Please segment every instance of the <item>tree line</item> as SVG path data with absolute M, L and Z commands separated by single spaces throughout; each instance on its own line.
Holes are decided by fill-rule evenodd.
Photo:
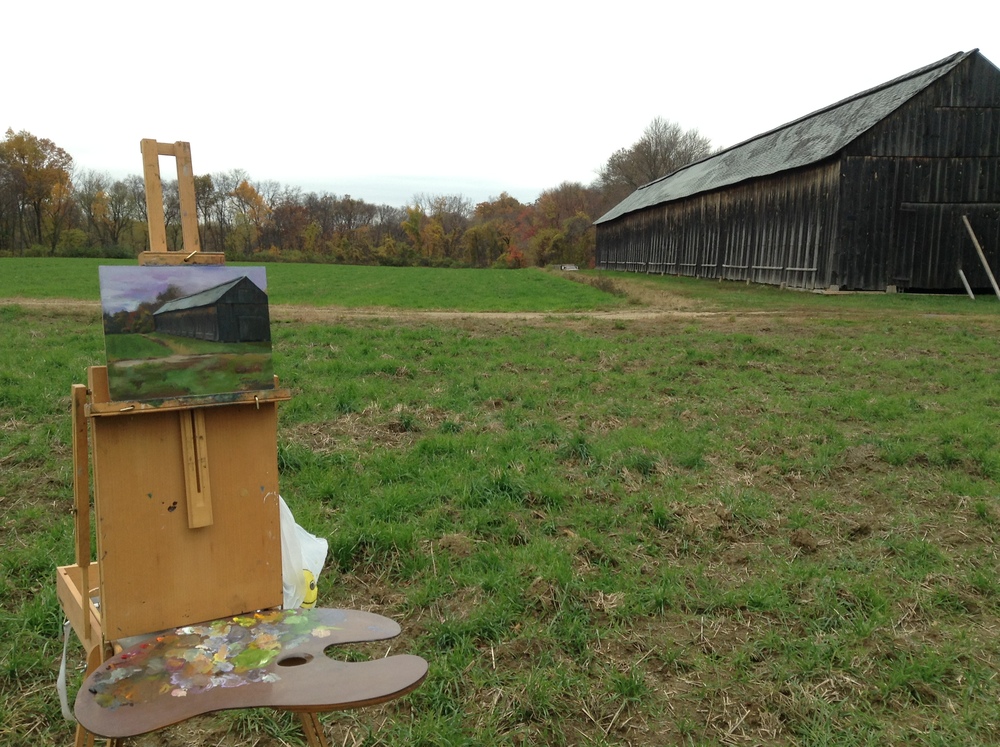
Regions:
M 253 179 L 241 169 L 195 176 L 196 206 L 202 250 L 225 253 L 230 260 L 331 262 L 357 264 L 416 265 L 513 268 L 562 262 L 590 267 L 594 259 L 594 221 L 638 187 L 711 153 L 710 142 L 695 131 L 656 117 L 632 146 L 615 151 L 599 170 L 593 183 L 566 182 L 542 192 L 534 202 L 524 204 L 507 193 L 476 204 L 460 195 L 417 195 L 405 206 L 378 205 L 351 196 L 303 191 L 297 187 Z M 9 128 L 0 144 L 0 256 L 85 256 L 130 257 L 149 248 L 143 176 L 131 175 L 118 180 L 101 171 L 74 169 L 72 156 L 50 140 Z M 164 210 L 168 248 L 181 248 L 180 207 L 176 180 L 163 180 Z

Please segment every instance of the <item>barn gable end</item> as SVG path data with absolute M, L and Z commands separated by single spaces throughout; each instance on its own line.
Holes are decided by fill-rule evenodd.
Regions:
M 1000 256 L 1000 72 L 977 51 L 956 55 L 859 94 L 682 169 L 636 191 L 597 221 L 597 267 L 608 269 L 751 281 L 807 289 L 951 289 L 960 287 L 959 266 L 977 288 L 989 286 L 960 217 L 966 214 L 995 264 Z

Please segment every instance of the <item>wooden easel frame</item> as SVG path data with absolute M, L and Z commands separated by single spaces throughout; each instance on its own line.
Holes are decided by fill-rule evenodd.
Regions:
M 162 143 L 152 139 L 143 139 L 140 143 L 143 163 L 150 251 L 139 255 L 139 265 L 224 264 L 224 253 L 202 253 L 198 229 L 196 201 L 190 144 L 186 142 Z M 175 156 L 177 170 L 183 249 L 179 252 L 168 252 L 166 239 L 165 216 L 159 161 L 160 156 Z
M 277 485 L 277 402 L 290 399 L 290 392 L 277 388 L 242 394 L 228 403 L 168 401 L 157 407 L 144 402 L 111 401 L 108 395 L 106 367 L 91 367 L 87 386 L 76 384 L 71 388 L 75 532 L 74 564 L 57 568 L 57 597 L 87 655 L 87 675 L 114 653 L 114 642 L 121 638 L 237 613 L 232 604 L 246 611 L 281 606 L 282 594 Z M 155 554 L 150 542 L 172 561 L 158 573 L 175 578 L 174 588 L 157 588 L 156 576 L 141 569 L 146 554 Z M 145 485 L 163 486 L 174 504 L 166 506 L 145 495 Z M 97 558 L 94 562 L 90 514 L 92 506 L 97 520 Z M 147 476 L 135 463 L 145 451 L 154 459 Z M 78 728 L 76 747 L 93 745 L 93 736 Z M 139 536 L 146 527 L 145 544 L 128 534 L 132 525 Z M 239 447 L 227 442 L 231 432 L 241 433 Z M 126 452 L 117 465 L 115 456 L 123 446 Z M 91 466 L 94 473 L 94 490 L 90 485 Z M 213 497 L 220 510 L 213 512 Z
M 283 602 L 277 459 L 277 403 L 291 397 L 274 382 L 274 389 L 154 401 L 111 401 L 105 366 L 88 368 L 88 384 L 71 387 L 74 472 L 75 564 L 57 568 L 57 596 L 86 651 L 88 678 L 114 653 L 112 643 L 128 637 L 243 614 L 255 610 L 280 608 Z M 316 713 L 381 703 L 412 691 L 427 677 L 427 663 L 419 657 L 406 655 L 350 665 L 356 674 L 346 679 L 341 670 L 323 665 L 326 642 L 290 666 L 314 666 L 289 699 L 270 697 L 273 707 L 297 713 L 309 747 L 329 747 Z M 140 265 L 224 264 L 224 254 L 202 254 L 198 240 L 189 144 L 180 142 L 170 145 L 142 140 L 151 251 L 140 256 Z M 167 252 L 158 156 L 174 155 L 178 161 L 184 252 Z M 343 642 L 380 640 L 399 634 L 399 626 L 387 618 L 378 623 L 357 616 L 379 617 L 351 611 L 341 632 L 362 625 Z M 90 729 L 109 725 L 87 708 L 96 690 L 79 691 L 76 714 L 88 713 Z M 75 747 L 93 747 L 96 736 L 78 724 Z M 92 560 L 90 506 L 95 509 L 98 561 Z M 326 683 L 329 700 L 316 700 L 314 676 Z M 122 662 L 148 646 L 144 639 L 119 655 Z M 158 728 L 176 722 L 168 719 L 130 724 Z M 107 728 L 106 734 L 131 734 L 139 731 Z M 122 741 L 111 737 L 109 746 L 118 747 Z
M 212 421 L 229 422 L 224 410 L 236 415 L 241 429 L 257 430 L 256 441 L 269 441 L 274 447 L 270 465 L 263 465 L 273 489 L 273 543 L 277 542 L 276 403 L 290 399 L 289 390 L 275 389 L 235 394 L 222 400 L 216 397 L 187 398 L 154 403 L 112 401 L 108 392 L 106 367 L 90 367 L 87 385 L 75 384 L 71 389 L 75 533 L 74 564 L 57 568 L 57 596 L 66 615 L 86 652 L 88 675 L 114 653 L 115 631 L 126 636 L 215 617 L 196 604 L 193 610 L 144 628 L 141 615 L 136 621 L 115 613 L 114 608 L 141 601 L 121 598 L 122 591 L 106 596 L 107 567 L 93 560 L 90 513 L 93 507 L 97 518 L 98 557 L 102 557 L 101 484 L 97 461 L 103 461 L 106 475 L 108 456 L 98 441 L 116 429 L 106 425 L 131 419 L 137 424 L 156 422 L 167 428 L 159 438 L 180 438 L 169 451 L 180 462 L 186 531 L 211 533 L 214 520 L 209 435 Z M 225 265 L 224 254 L 200 252 L 190 143 L 185 142 L 163 143 L 148 139 L 140 141 L 144 169 L 150 250 L 139 255 L 140 266 Z M 183 243 L 182 251 L 168 251 L 159 160 L 160 155 L 176 157 Z M 276 579 L 273 593 L 253 593 L 246 603 L 247 609 L 281 606 L 280 551 L 276 552 L 277 572 L 267 571 L 268 581 Z M 79 747 L 93 746 L 94 736 L 78 727 L 75 744 Z M 263 408 L 263 418 L 246 418 L 248 411 L 259 412 Z M 149 441 L 149 427 L 137 429 Z M 93 466 L 95 487 L 91 493 L 90 476 Z M 309 720 L 303 719 L 310 745 Z M 111 488 L 117 490 L 112 469 Z M 109 630 L 109 605 L 113 611 Z M 135 466 L 122 464 L 123 471 Z M 155 450 L 154 438 L 148 445 Z

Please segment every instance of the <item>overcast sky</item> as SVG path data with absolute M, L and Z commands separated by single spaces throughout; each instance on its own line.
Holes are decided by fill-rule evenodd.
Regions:
M 698 130 L 716 146 L 728 146 L 956 52 L 976 48 L 1000 66 L 1000 1 L 988 0 L 938 4 L 845 0 L 837 3 L 622 0 L 601 3 L 508 0 L 502 3 L 426 2 L 177 0 L 169 3 L 56 1 L 7 3 L 2 11 L 0 126 L 50 139 L 73 156 L 76 168 L 104 171 L 115 177 L 142 173 L 139 140 L 190 141 L 196 174 L 244 169 L 251 178 L 399 206 L 418 195 L 461 194 L 476 203 L 505 191 L 527 203 L 564 181 L 591 182 L 612 151 L 632 144 L 656 115 Z M 164 179 L 175 177 L 173 159 L 161 158 Z

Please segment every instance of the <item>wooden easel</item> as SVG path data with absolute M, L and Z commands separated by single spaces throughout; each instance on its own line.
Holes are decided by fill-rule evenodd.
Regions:
M 57 568 L 57 593 L 64 610 L 87 653 L 88 674 L 113 653 L 112 641 L 246 611 L 282 605 L 277 472 L 277 402 L 291 398 L 288 390 L 276 389 L 242 393 L 223 406 L 207 398 L 157 403 L 111 401 L 106 366 L 90 367 L 87 385 L 72 386 L 75 532 L 75 565 Z M 190 144 L 141 140 L 151 250 L 139 256 L 139 265 L 223 265 L 224 254 L 200 252 Z M 176 156 L 184 251 L 167 251 L 159 159 L 161 155 Z M 93 455 L 97 563 L 91 561 L 89 454 Z M 78 728 L 76 745 L 92 744 L 94 739 Z M 230 436 L 239 433 L 239 447 L 233 448 Z
M 162 143 L 149 139 L 143 139 L 140 144 L 143 162 L 147 216 L 150 251 L 139 255 L 139 265 L 224 264 L 224 254 L 201 252 L 197 220 L 196 204 L 190 144 L 186 142 Z M 159 165 L 159 156 L 174 156 L 176 160 L 183 248 L 181 253 L 169 252 L 167 248 L 162 188 Z
M 111 400 L 106 366 L 90 367 L 87 385 L 72 386 L 75 532 L 75 564 L 57 568 L 57 596 L 87 655 L 88 676 L 115 654 L 116 641 L 172 628 L 281 607 L 282 592 L 277 453 L 277 402 L 290 399 L 289 391 L 277 388 L 229 395 L 155 402 Z M 142 140 L 151 248 L 139 258 L 142 265 L 224 264 L 224 256 L 199 251 L 189 144 Z M 402 657 L 405 671 L 374 672 L 380 679 L 367 702 L 345 701 L 338 693 L 306 703 L 284 702 L 272 704 L 300 714 L 309 745 L 327 745 L 315 712 L 384 701 L 414 689 L 426 674 L 426 663 L 416 657 Z M 167 252 L 158 161 L 160 154 L 177 157 L 184 251 Z M 93 468 L 97 561 L 92 561 L 89 471 Z M 76 747 L 93 746 L 94 736 L 80 725 L 76 734 Z M 398 634 L 392 631 L 362 641 Z M 364 681 L 367 670 L 357 670 Z

